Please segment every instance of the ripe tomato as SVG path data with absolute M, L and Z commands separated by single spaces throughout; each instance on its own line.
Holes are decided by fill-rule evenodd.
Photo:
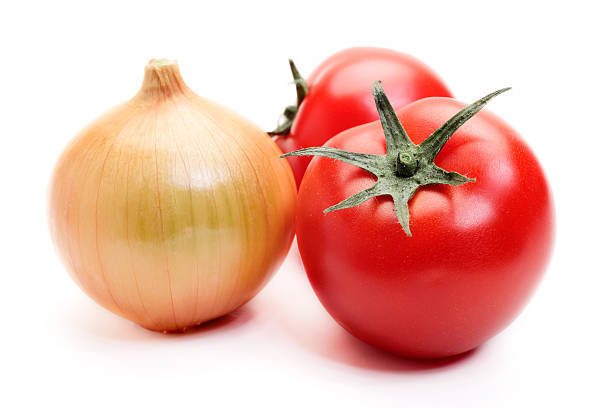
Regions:
M 412 56 L 388 49 L 363 47 L 343 50 L 333 55 L 320 64 L 307 80 L 307 93 L 298 107 L 290 127 L 273 134 L 279 147 L 285 152 L 311 146 L 319 146 L 338 133 L 349 128 L 376 120 L 378 116 L 375 106 L 371 102 L 370 86 L 374 80 L 382 80 L 394 107 L 399 108 L 419 99 L 434 96 L 453 96 L 437 75 L 427 66 Z M 289 157 L 298 188 L 311 157 Z M 300 82 L 299 73 L 295 69 L 294 76 Z
M 298 195 L 297 216 L 297 238 L 302 259 L 310 281 L 322 304 L 341 326 L 363 341 L 400 355 L 422 358 L 437 358 L 458 354 L 473 349 L 506 327 L 523 308 L 540 280 L 552 249 L 554 226 L 553 201 L 546 178 L 536 158 L 516 131 L 495 114 L 483 111 L 457 130 L 435 157 L 435 166 L 476 179 L 464 178 L 452 186 L 440 184 L 420 187 L 408 202 L 411 238 L 402 229 L 394 210 L 398 205 L 387 195 L 378 196 L 353 207 L 323 214 L 324 209 L 374 185 L 377 177 L 353 165 L 323 157 L 316 157 L 307 169 Z M 453 99 L 436 97 L 417 101 L 398 111 L 399 121 L 414 144 L 420 144 L 466 105 Z M 383 129 L 379 121 L 348 129 L 332 138 L 324 146 L 383 156 L 387 151 Z M 455 177 L 464 177 L 455 173 L 445 173 Z

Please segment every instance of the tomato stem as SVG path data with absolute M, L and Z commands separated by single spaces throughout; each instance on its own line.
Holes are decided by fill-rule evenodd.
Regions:
M 289 58 L 290 69 L 294 80 L 290 83 L 295 84 L 297 97 L 296 104 L 287 106 L 285 108 L 279 119 L 278 127 L 272 131 L 268 132 L 269 136 L 280 135 L 285 135 L 289 134 L 291 127 L 299 109 L 309 91 L 308 85 L 306 81 L 299 72 L 293 60 Z
M 449 172 L 436 166 L 433 161 L 454 132 L 468 120 L 478 113 L 492 98 L 510 89 L 504 88 L 485 96 L 457 113 L 429 136 L 425 141 L 418 145 L 413 143 L 405 131 L 391 105 L 379 81 L 375 81 L 372 87 L 374 98 L 379 114 L 386 141 L 387 154 L 379 155 L 351 152 L 329 147 L 310 147 L 285 154 L 280 157 L 295 156 L 320 156 L 342 161 L 359 167 L 377 176 L 377 181 L 373 186 L 354 195 L 323 211 L 328 212 L 354 207 L 373 197 L 384 195 L 392 195 L 396 216 L 405 233 L 410 236 L 408 203 L 420 186 L 439 184 L 456 186 L 477 181 L 455 172 Z
M 398 176 L 403 177 L 410 177 L 414 175 L 417 171 L 419 162 L 415 157 L 412 152 L 408 151 L 404 151 L 397 154 L 396 171 Z

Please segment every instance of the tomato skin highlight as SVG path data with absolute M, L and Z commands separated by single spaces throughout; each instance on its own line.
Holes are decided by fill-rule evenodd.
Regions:
M 310 281 L 322 304 L 342 327 L 365 342 L 402 356 L 421 358 L 441 358 L 466 352 L 478 346 L 505 328 L 522 310 L 541 279 L 552 250 L 554 235 L 554 212 L 552 196 L 544 174 L 536 158 L 515 130 L 494 114 L 483 110 L 463 126 L 452 136 L 435 160 L 437 166 L 475 178 L 476 182 L 458 186 L 437 185 L 420 188 L 409 203 L 412 238 L 405 235 L 394 213 L 392 200 L 387 196 L 374 198 L 356 207 L 324 214 L 324 209 L 374 184 L 375 176 L 352 165 L 320 157 L 314 158 L 305 175 L 299 191 L 296 224 L 299 249 Z M 413 143 L 420 143 L 465 105 L 451 98 L 427 98 L 411 104 L 396 112 Z M 333 138 L 325 145 L 351 151 L 376 154 L 385 154 L 385 138 L 379 121 L 348 129 Z
M 309 91 L 299 109 L 289 135 L 275 136 L 275 140 L 283 152 L 288 152 L 302 148 L 322 145 L 337 133 L 355 126 L 378 120 L 378 114 L 375 106 L 372 102 L 371 85 L 375 80 L 382 80 L 390 100 L 394 108 L 400 108 L 419 99 L 433 96 L 452 97 L 450 92 L 436 73 L 419 60 L 409 55 L 393 50 L 369 47 L 360 47 L 342 50 L 322 62 L 307 80 Z M 288 157 L 298 186 L 311 159 L 307 157 Z

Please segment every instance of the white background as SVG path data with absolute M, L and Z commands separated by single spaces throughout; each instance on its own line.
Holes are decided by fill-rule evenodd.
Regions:
M 3 2 L 0 8 L 0 176 L 0 213 L 2 217 L 0 375 L 0 405 L 7 406 L 249 406 L 411 406 L 424 407 L 611 406 L 610 388 L 612 295 L 610 173 L 612 94 L 610 50 L 611 31 L 606 1 L 452 2 L 361 2 L 308 1 L 250 2 L 112 1 L 97 2 L 77 1 Z M 161 335 L 144 330 L 109 313 L 90 301 L 67 276 L 53 251 L 46 224 L 46 191 L 53 164 L 64 146 L 79 129 L 108 108 L 131 97 L 139 88 L 145 63 L 154 56 L 178 59 L 186 83 L 201 95 L 232 107 L 264 128 L 271 128 L 284 105 L 294 99 L 286 59 L 293 56 L 304 75 L 334 51 L 357 45 L 385 46 L 415 55 L 439 72 L 459 100 L 470 102 L 492 90 L 510 85 L 515 88 L 489 105 L 524 135 L 547 171 L 555 195 L 558 225 L 556 249 L 543 284 L 525 311 L 508 329 L 472 353 L 455 360 L 429 363 L 406 360 L 380 352 L 350 337 L 329 318 L 310 289 L 295 246 L 278 274 L 255 300 L 229 317 L 185 335 Z

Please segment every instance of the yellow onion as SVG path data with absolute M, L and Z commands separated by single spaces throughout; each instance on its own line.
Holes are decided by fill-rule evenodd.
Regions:
M 132 99 L 110 110 L 81 131 L 61 155 L 52 178 L 50 193 L 50 230 L 59 254 L 76 283 L 100 305 L 149 329 L 160 331 L 178 331 L 229 313 L 251 299 L 263 286 L 286 255 L 293 237 L 296 189 L 288 162 L 278 157 L 281 153 L 264 131 L 232 111 L 198 96 L 184 84 L 175 61 L 153 59 L 146 67 L 142 88 Z

